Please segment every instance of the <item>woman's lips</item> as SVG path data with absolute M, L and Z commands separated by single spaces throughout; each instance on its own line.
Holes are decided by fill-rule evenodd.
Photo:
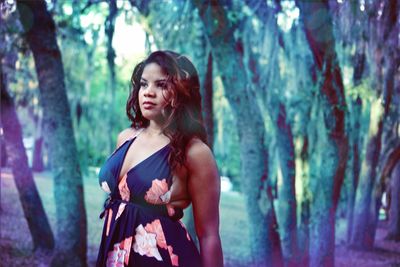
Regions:
M 151 109 L 156 105 L 152 102 L 146 101 L 144 102 L 143 103 L 143 108 L 146 109 Z

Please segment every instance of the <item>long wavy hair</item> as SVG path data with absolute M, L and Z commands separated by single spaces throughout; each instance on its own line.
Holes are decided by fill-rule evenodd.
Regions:
M 151 63 L 155 63 L 160 66 L 163 72 L 167 77 L 167 88 L 171 93 L 171 98 L 163 113 L 166 119 L 163 130 L 164 134 L 169 137 L 170 141 L 171 152 L 169 156 L 169 164 L 174 172 L 178 166 L 185 166 L 186 158 L 186 149 L 188 144 L 192 138 L 197 137 L 207 144 L 206 137 L 206 133 L 202 117 L 200 88 L 199 77 L 196 69 L 190 60 L 186 57 L 172 51 L 157 51 L 152 53 L 135 67 L 131 79 L 131 89 L 129 97 L 127 101 L 126 110 L 127 115 L 132 123 L 130 126 L 136 129 L 148 127 L 150 121 L 142 116 L 139 104 L 139 99 L 140 81 L 144 68 Z

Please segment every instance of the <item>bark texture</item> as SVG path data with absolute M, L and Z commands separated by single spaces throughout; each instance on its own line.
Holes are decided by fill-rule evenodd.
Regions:
M 43 110 L 43 117 L 44 139 L 47 145 L 50 167 L 54 176 L 54 193 L 56 204 L 56 212 L 57 232 L 56 247 L 51 266 L 86 266 L 87 229 L 86 214 L 84 203 L 82 178 L 77 156 L 77 150 L 72 125 L 71 114 L 65 87 L 63 65 L 59 48 L 56 41 L 55 26 L 53 19 L 47 10 L 45 1 L 18 0 L 17 7 L 20 14 L 20 18 L 25 30 L 25 37 L 33 54 L 40 90 L 40 100 Z
M 353 221 L 353 217 L 355 198 L 357 188 L 359 179 L 361 166 L 360 161 L 362 141 L 361 140 L 360 130 L 362 119 L 362 98 L 358 95 L 355 100 L 354 98 L 349 105 L 351 110 L 349 116 L 350 123 L 349 140 L 349 171 L 346 176 L 350 179 L 350 183 L 347 202 L 347 243 L 351 241 Z M 356 52 L 354 60 L 353 85 L 356 86 L 360 85 L 363 76 L 366 60 L 364 40 L 356 43 Z
M 115 23 L 117 15 L 117 7 L 116 0 L 108 0 L 109 12 L 106 18 L 105 23 L 105 33 L 107 37 L 107 62 L 109 75 L 108 86 L 111 96 L 109 103 L 108 115 L 109 117 L 108 124 L 109 129 L 108 131 L 109 147 L 109 151 L 110 155 L 115 148 L 115 141 L 113 138 L 113 132 L 115 128 L 115 112 L 116 96 L 116 85 L 115 62 L 116 54 L 114 49 L 112 45 L 115 28 Z
M 348 143 L 345 133 L 345 111 L 346 107 L 343 84 L 335 49 L 335 44 L 332 29 L 332 20 L 327 1 L 295 1 L 300 9 L 306 37 L 313 55 L 317 72 L 318 90 L 311 116 L 314 126 L 310 141 L 313 145 L 310 161 L 310 168 L 311 176 L 310 185 L 312 194 L 311 201 L 310 242 L 310 266 L 334 267 L 335 237 L 335 214 L 346 167 Z M 330 158 L 330 162 L 323 160 Z
M 209 50 L 207 58 L 207 65 L 206 72 L 203 83 L 201 87 L 202 99 L 202 110 L 204 122 L 207 133 L 207 140 L 209 145 L 211 149 L 213 148 L 214 138 L 214 133 L 213 110 L 213 60 L 211 51 Z
M 359 186 L 357 190 L 354 217 L 351 245 L 356 248 L 363 249 L 369 249 L 373 248 L 382 194 L 378 177 L 378 164 L 382 158 L 381 151 L 385 128 L 385 123 L 389 114 L 394 90 L 395 74 L 399 66 L 400 54 L 398 51 L 398 41 L 399 27 L 396 27 L 399 10 L 397 1 L 391 1 L 387 2 L 383 2 L 382 16 L 382 20 L 375 18 L 375 24 L 371 24 L 371 31 L 376 35 L 370 35 L 377 38 L 373 53 L 375 57 L 376 63 L 375 83 L 377 86 L 377 98 L 376 102 L 372 104 L 371 111 L 370 127 L 367 146 L 366 156 L 362 165 Z
M 1 112 L 1 123 L 4 133 L 5 148 L 7 155 L 7 161 L 12 170 L 13 177 L 18 191 L 19 197 L 23 210 L 32 238 L 34 251 L 51 251 L 54 247 L 54 237 L 45 211 L 33 178 L 32 172 L 29 166 L 25 148 L 23 142 L 22 131 L 13 101 L 8 92 L 8 85 L 7 76 L 3 69 L 5 58 L 0 54 L 0 75 L 1 97 L 1 102 L 0 106 Z
M 279 94 L 286 88 L 282 88 L 283 81 L 281 77 L 279 68 L 263 68 L 260 63 L 261 52 L 255 53 L 252 47 L 251 40 L 244 44 L 248 60 L 249 77 L 251 77 L 252 87 L 252 92 L 256 95 L 258 99 L 269 99 L 263 103 L 266 108 L 262 113 L 269 113 L 275 127 L 275 132 L 276 146 L 278 161 L 278 176 L 282 181 L 280 186 L 278 186 L 278 197 L 277 206 L 279 210 L 278 222 L 280 231 L 280 236 L 285 267 L 296 266 L 300 264 L 298 255 L 297 238 L 297 206 L 295 190 L 295 155 L 292 131 L 288 120 L 283 97 Z M 246 0 L 246 4 L 251 8 L 254 13 L 264 26 L 260 31 L 267 31 L 272 43 L 268 52 L 270 56 L 268 58 L 269 66 L 279 66 L 278 57 L 280 50 L 284 45 L 277 22 L 276 17 L 278 9 L 274 9 L 262 1 L 258 1 Z M 245 23 L 239 27 L 244 31 L 248 31 L 254 34 L 251 30 L 245 28 Z M 265 75 L 270 79 L 261 79 Z
M 283 266 L 281 247 L 275 213 L 272 203 L 272 192 L 268 184 L 267 169 L 267 155 L 264 142 L 264 122 L 259 108 L 254 98 L 250 98 L 248 86 L 249 82 L 245 72 L 236 70 L 244 69 L 243 56 L 243 43 L 239 40 L 235 40 L 233 33 L 235 26 L 228 19 L 224 8 L 229 7 L 229 1 L 225 7 L 216 1 L 209 1 L 205 3 L 201 1 L 193 1 L 199 12 L 200 17 L 204 24 L 206 33 L 213 48 L 212 53 L 220 73 L 225 90 L 225 95 L 231 106 L 235 116 L 239 135 L 239 142 L 241 162 L 242 185 L 246 200 L 246 206 L 248 210 L 250 233 L 252 241 L 251 249 L 254 256 L 254 266 Z M 237 74 L 232 77 L 232 73 Z

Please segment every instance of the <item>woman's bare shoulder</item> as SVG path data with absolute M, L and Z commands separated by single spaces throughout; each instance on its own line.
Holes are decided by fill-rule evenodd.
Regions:
M 212 152 L 208 145 L 205 143 L 200 139 L 196 137 L 189 142 L 186 151 L 186 156 L 187 162 L 189 166 L 188 167 L 192 166 L 193 167 L 197 166 L 201 166 L 202 164 L 207 162 L 214 161 L 214 157 Z
M 117 147 L 118 147 L 127 140 L 133 137 L 138 133 L 140 129 L 137 129 L 130 127 L 123 130 L 118 134 L 117 141 Z

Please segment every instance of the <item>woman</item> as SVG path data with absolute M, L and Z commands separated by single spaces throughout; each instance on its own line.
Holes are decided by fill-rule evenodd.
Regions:
M 118 137 L 117 148 L 107 160 L 100 172 L 99 176 L 101 187 L 111 195 L 101 216 L 106 217 L 96 266 L 184 266 L 223 267 L 222 252 L 219 234 L 219 211 L 220 181 L 214 158 L 205 141 L 206 137 L 201 115 L 201 100 L 199 90 L 199 80 L 196 69 L 190 61 L 185 57 L 170 51 L 156 51 L 135 67 L 132 77 L 132 90 L 127 103 L 127 114 L 132 123 L 131 127 L 121 132 Z M 181 220 L 182 211 L 192 202 L 196 233 L 200 244 L 200 253 L 196 247 Z

